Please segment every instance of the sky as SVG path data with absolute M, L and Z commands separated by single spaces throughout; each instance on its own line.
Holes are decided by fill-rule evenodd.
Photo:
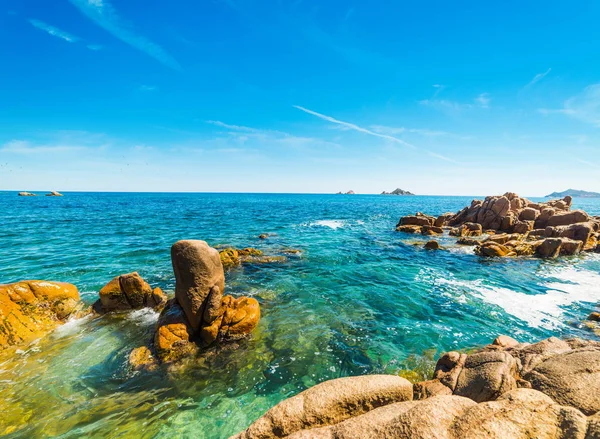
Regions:
M 477 1 L 263 0 L 0 0 L 0 190 L 235 192 L 281 192 L 326 193 L 353 190 L 358 193 L 378 193 L 400 188 L 422 195 L 489 195 L 513 191 L 525 196 L 541 196 L 570 188 L 600 191 L 600 1 L 567 2 L 551 0 L 487 2 Z

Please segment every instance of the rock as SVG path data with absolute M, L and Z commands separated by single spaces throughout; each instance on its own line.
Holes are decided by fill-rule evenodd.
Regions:
M 494 345 L 499 346 L 505 348 L 514 347 L 519 345 L 519 342 L 513 338 L 509 336 L 504 335 L 500 335 L 491 343 Z
M 194 331 L 199 330 L 203 323 L 203 317 L 206 301 L 210 294 L 222 294 L 224 290 L 224 273 L 219 252 L 203 241 L 197 240 L 183 240 L 174 244 L 171 249 L 172 264 L 176 280 L 175 296 L 178 303 L 184 311 L 188 321 Z
M 285 437 L 300 431 L 337 424 L 351 417 L 360 415 L 379 407 L 398 402 L 412 400 L 413 393 L 412 384 L 403 378 L 391 375 L 368 375 L 345 378 L 341 378 L 323 382 L 279 403 L 268 411 L 243 432 L 236 436 L 240 439 L 264 439 Z
M 236 299 L 231 296 L 225 296 L 222 301 L 218 316 L 211 322 L 202 328 L 199 333 L 200 338 L 206 347 L 216 341 L 227 341 L 238 340 L 246 336 L 254 330 L 260 319 L 260 307 L 258 302 L 254 298 L 242 297 Z
M 438 227 L 443 227 L 447 225 L 448 220 L 454 216 L 454 214 L 452 213 L 445 213 L 445 214 L 438 216 L 434 222 L 433 226 Z
M 260 234 L 259 237 L 259 239 L 264 240 L 268 238 L 268 234 Z
M 509 354 L 505 352 L 480 352 L 467 356 L 453 393 L 455 395 L 467 397 L 477 402 L 491 401 L 496 399 L 506 392 L 516 389 L 517 364 L 514 358 Z
M 484 242 L 475 249 L 475 252 L 477 255 L 491 257 L 503 257 L 514 256 L 517 254 L 513 250 L 503 245 L 492 242 Z
M 560 255 L 567 256 L 576 255 L 574 254 L 579 254 L 583 247 L 583 242 L 570 239 L 566 238 L 562 238 L 562 242 L 560 250 Z
M 193 355 L 197 352 L 197 345 L 191 341 L 193 331 L 187 319 L 184 311 L 175 299 L 171 299 L 161 313 L 157 325 L 157 329 L 154 336 L 154 347 L 158 356 L 163 363 L 175 362 L 180 360 L 185 357 Z
M 593 321 L 600 322 L 600 312 L 593 312 L 589 315 L 588 320 Z
M 513 232 L 519 234 L 526 234 L 531 231 L 532 231 L 534 226 L 534 222 L 532 221 L 517 221 L 513 226 Z
M 142 370 L 153 371 L 158 368 L 158 362 L 148 347 L 143 346 L 133 350 L 130 354 L 129 359 L 129 363 L 134 370 L 138 371 Z
M 428 250 L 438 250 L 441 248 L 438 242 L 433 240 L 432 241 L 428 241 L 424 246 L 425 249 Z
M 46 334 L 70 317 L 80 311 L 82 306 L 80 302 L 77 287 L 71 284 L 59 282 L 51 282 L 39 280 L 29 280 L 0 286 L 0 350 L 13 346 L 22 345 Z
M 512 349 L 507 350 L 512 356 L 518 359 L 521 365 L 520 375 L 525 375 L 539 364 L 549 358 L 556 355 L 571 351 L 572 349 L 569 343 L 555 337 L 551 337 L 537 343 L 523 346 L 518 346 Z
M 227 248 L 219 251 L 220 260 L 225 270 L 237 266 L 241 264 L 239 257 L 239 254 L 237 250 L 233 248 Z
M 428 398 L 435 396 L 446 395 L 452 395 L 452 390 L 437 379 L 420 382 L 413 385 L 413 400 L 420 400 Z
M 462 237 L 457 240 L 457 244 L 461 245 L 472 246 L 476 246 L 480 244 L 482 242 L 476 239 L 466 237 Z
M 423 226 L 421 232 L 424 235 L 439 235 L 443 234 L 444 230 L 440 227 L 430 226 Z
M 537 248 L 536 253 L 539 257 L 546 258 L 556 258 L 560 253 L 562 242 L 562 240 L 558 238 L 546 238 Z
M 527 207 L 522 210 L 519 215 L 519 220 L 522 221 L 535 221 L 538 217 L 540 214 L 539 210 L 529 207 Z
M 397 226 L 396 231 L 400 232 L 411 233 L 415 234 L 418 233 L 420 234 L 422 230 L 422 226 L 408 225 L 400 225 L 402 226 Z
M 589 222 L 591 218 L 589 216 L 586 212 L 579 210 L 574 211 L 566 212 L 560 212 L 553 215 L 548 219 L 547 224 L 549 226 L 564 226 L 573 224 L 578 223 L 582 223 Z
M 499 439 L 519 438 L 552 439 L 560 438 L 567 439 L 584 439 L 586 428 L 586 418 L 577 410 L 571 407 L 564 407 L 555 403 L 543 393 L 528 389 L 517 389 L 503 395 L 495 401 L 487 402 L 468 408 L 453 425 L 453 438 L 468 439 L 494 438 Z
M 560 404 L 575 407 L 585 414 L 590 415 L 600 411 L 600 348 L 589 347 L 577 349 L 555 355 L 538 364 L 533 370 L 522 376 L 531 383 L 533 388 L 541 391 Z
M 27 192 L 20 192 L 19 191 L 18 196 L 36 196 L 38 195 L 33 193 Z
M 402 226 L 432 226 L 435 220 L 431 217 L 426 216 L 422 215 L 416 215 L 412 216 L 406 216 L 400 219 L 399 224 L 398 222 L 397 227 Z
M 437 361 L 433 378 L 440 381 L 444 385 L 448 387 L 451 391 L 455 390 L 460 373 L 461 373 L 468 355 L 452 351 L 441 356 Z
M 460 230 L 460 236 L 462 237 L 466 237 L 481 236 L 483 232 L 482 226 L 480 224 L 472 223 L 464 223 Z
M 52 191 L 49 193 L 45 195 L 48 196 L 54 196 L 61 197 L 64 195 L 56 191 Z
M 600 412 L 588 418 L 588 429 L 586 434 L 585 439 L 600 439 Z
M 152 289 L 148 283 L 141 278 L 137 272 L 121 275 L 114 278 L 100 290 L 99 295 L 100 297 L 94 305 L 94 310 L 101 313 L 124 310 L 139 309 L 145 307 L 156 309 L 162 309 L 167 302 L 167 298 L 160 288 Z

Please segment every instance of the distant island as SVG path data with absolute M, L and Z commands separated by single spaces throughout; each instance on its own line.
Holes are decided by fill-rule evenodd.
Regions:
M 594 192 L 585 191 L 581 190 L 569 189 L 562 192 L 555 192 L 544 197 L 549 198 L 563 198 L 567 196 L 583 198 L 600 198 L 600 193 Z
M 335 194 L 349 195 L 353 195 L 356 193 L 352 190 L 350 190 L 346 192 L 338 192 Z
M 416 195 L 408 191 L 403 190 L 403 189 L 398 188 L 391 192 L 382 191 L 381 195 Z

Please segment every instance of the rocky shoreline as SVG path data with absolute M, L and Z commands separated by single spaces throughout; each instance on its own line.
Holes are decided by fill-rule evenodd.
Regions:
M 545 258 L 574 255 L 583 252 L 600 252 L 600 217 L 594 217 L 581 210 L 571 210 L 572 198 L 568 196 L 560 200 L 554 200 L 542 203 L 534 203 L 513 193 L 507 193 L 502 196 L 491 196 L 483 200 L 473 200 L 471 205 L 456 213 L 448 213 L 435 217 L 418 212 L 414 215 L 402 217 L 396 227 L 396 231 L 429 236 L 437 236 L 447 234 L 458 238 L 456 244 L 474 246 L 475 254 L 487 257 L 535 256 Z
M 562 340 L 550 338 L 534 344 L 520 343 L 510 337 L 500 335 L 492 344 L 472 353 L 450 352 L 439 357 L 432 380 L 413 384 L 401 377 L 392 375 L 372 375 L 335 379 L 317 385 L 276 405 L 244 431 L 230 439 L 347 439 L 380 438 L 413 439 L 418 438 L 477 439 L 481 438 L 600 439 L 600 342 L 577 339 Z

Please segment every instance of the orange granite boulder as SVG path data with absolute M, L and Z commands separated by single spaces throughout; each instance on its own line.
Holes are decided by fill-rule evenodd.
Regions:
M 68 283 L 37 280 L 29 280 L 0 286 L 0 351 L 10 346 L 22 345 L 44 335 L 82 309 L 77 287 Z
M 119 311 L 137 309 L 146 307 L 156 309 L 162 309 L 166 303 L 167 298 L 160 288 L 153 288 L 136 272 L 121 275 L 114 278 L 100 290 L 99 295 L 100 297 L 93 307 L 96 312 L 103 313 L 114 311 Z

